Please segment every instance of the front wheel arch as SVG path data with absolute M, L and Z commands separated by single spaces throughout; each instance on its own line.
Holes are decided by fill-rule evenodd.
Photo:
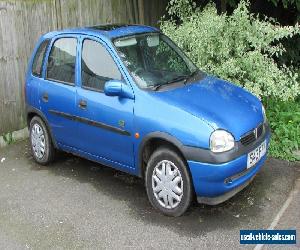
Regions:
M 138 155 L 139 176 L 143 178 L 144 178 L 147 162 L 154 151 L 158 148 L 162 146 L 166 146 L 173 149 L 187 164 L 187 161 L 181 149 L 182 149 L 183 145 L 180 141 L 171 135 L 168 134 L 163 132 L 154 132 L 145 136 L 140 144 Z
M 156 149 L 151 156 L 148 163 L 146 168 L 145 181 L 145 187 L 147 192 L 148 198 L 153 207 L 157 209 L 165 215 L 174 217 L 181 216 L 189 207 L 194 198 L 194 189 L 191 175 L 186 163 L 174 149 L 163 145 Z M 162 162 L 164 162 L 165 160 L 175 166 L 176 169 L 180 171 L 180 176 L 182 184 L 181 187 L 183 192 L 178 204 L 174 207 L 172 206 L 173 202 L 169 202 L 169 197 L 173 197 L 173 195 L 170 196 L 168 189 L 170 189 L 169 183 L 165 184 L 164 188 L 160 189 L 160 193 L 157 198 L 155 188 L 153 185 L 153 173 L 155 172 L 155 168 Z M 159 200 L 163 198 L 160 196 L 161 192 L 168 192 L 164 194 L 168 200 L 167 204 L 171 204 L 171 207 L 162 206 Z M 160 179 L 162 180 L 170 181 L 170 179 Z M 166 206 L 166 201 L 164 203 Z

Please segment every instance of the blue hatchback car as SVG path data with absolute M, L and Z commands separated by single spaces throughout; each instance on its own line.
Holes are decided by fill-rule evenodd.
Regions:
M 198 202 L 212 205 L 220 203 L 228 199 L 248 185 L 260 169 L 265 161 L 270 137 L 270 131 L 265 112 L 260 100 L 245 90 L 228 82 L 208 75 L 200 71 L 191 61 L 169 38 L 153 27 L 137 25 L 104 25 L 98 26 L 51 32 L 41 37 L 30 60 L 25 89 L 27 115 L 31 147 L 35 161 L 44 165 L 49 164 L 54 158 L 56 150 L 63 150 L 117 169 L 143 178 L 150 203 L 164 214 L 171 216 L 180 216 L 186 211 L 195 195 Z

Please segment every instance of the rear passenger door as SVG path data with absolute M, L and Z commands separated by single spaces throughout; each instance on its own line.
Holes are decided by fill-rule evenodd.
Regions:
M 81 141 L 79 148 L 86 153 L 97 158 L 104 163 L 115 167 L 127 171 L 134 167 L 133 146 L 133 108 L 134 100 L 125 98 L 106 96 L 104 92 L 104 85 L 109 80 L 121 80 L 126 84 L 125 80 L 123 79 L 121 71 L 111 50 L 103 41 L 87 37 L 82 39 L 81 48 L 79 54 L 81 58 L 81 65 L 80 69 L 81 73 L 81 87 L 78 87 L 77 98 L 77 115 L 80 121 L 78 124 Z
M 40 81 L 43 79 L 43 67 L 45 59 L 47 49 L 51 40 L 47 39 L 41 42 L 34 55 L 33 61 L 32 63 L 31 72 L 27 72 L 26 83 L 26 87 L 25 91 L 26 97 L 26 104 L 27 104 L 32 107 L 36 108 L 40 107 L 39 102 L 38 94 Z
M 77 142 L 77 124 L 73 117 L 76 111 L 76 77 L 77 59 L 76 61 L 78 38 L 75 36 L 70 36 L 66 37 L 59 37 L 55 38 L 50 47 L 48 53 L 44 75 L 45 75 L 44 79 L 40 81 L 39 94 L 40 107 L 43 113 L 46 117 L 49 123 L 55 138 L 60 147 L 64 146 L 71 147 L 76 146 Z

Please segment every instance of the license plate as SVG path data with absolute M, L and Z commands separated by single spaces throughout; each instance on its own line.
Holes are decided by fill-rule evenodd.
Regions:
M 263 142 L 263 143 L 259 145 L 259 146 L 249 153 L 248 152 L 247 165 L 247 169 L 250 168 L 256 164 L 266 153 L 266 141 Z

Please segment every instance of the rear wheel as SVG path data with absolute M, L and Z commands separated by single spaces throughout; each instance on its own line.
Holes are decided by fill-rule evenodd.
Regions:
M 34 158 L 37 163 L 44 165 L 46 165 L 53 161 L 55 154 L 55 150 L 52 143 L 51 137 L 45 124 L 40 117 L 36 116 L 35 115 L 30 122 L 29 135 L 30 133 L 30 144 L 33 158 Z
M 170 216 L 174 216 L 176 217 L 182 215 L 187 210 L 190 205 L 192 197 L 192 188 L 190 176 L 184 160 L 173 150 L 167 147 L 161 147 L 153 153 L 148 162 L 146 172 L 146 185 L 147 193 L 150 203 L 157 209 L 164 214 Z

